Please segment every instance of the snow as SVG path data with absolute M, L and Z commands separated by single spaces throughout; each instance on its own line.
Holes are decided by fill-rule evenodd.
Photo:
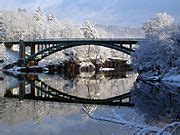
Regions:
M 132 55 L 132 63 L 133 67 L 137 70 L 140 75 L 139 78 L 144 80 L 153 81 L 158 81 L 162 79 L 164 81 L 175 82 L 179 82 L 179 77 L 180 53 L 180 47 L 178 42 L 179 40 L 179 25 L 174 23 L 174 18 L 169 15 L 166 13 L 159 13 L 145 23 L 144 22 L 143 28 L 145 32 L 145 34 L 146 40 L 140 42 L 140 44 L 133 54 Z
M 5 38 L 5 40 L 19 40 L 22 36 L 26 40 L 40 39 L 55 38 L 101 38 L 99 37 L 108 38 L 131 37 L 144 37 L 144 34 L 141 35 L 143 29 L 137 28 L 121 27 L 117 26 L 107 25 L 108 26 L 97 24 L 94 22 L 86 21 L 82 24 L 75 24 L 69 21 L 60 20 L 53 14 L 48 15 L 39 7 L 32 12 L 27 10 L 22 9 L 18 9 L 17 11 L 12 10 L 12 11 L 7 10 L 5 11 L 0 11 L 1 16 L 0 21 L 0 28 L 2 28 L 3 35 Z M 104 58 L 115 56 L 125 58 L 128 56 L 121 52 L 115 50 L 100 46 L 96 46 L 92 45 L 91 46 L 85 45 L 87 46 L 72 47 L 78 54 L 78 58 L 82 57 L 83 58 L 88 56 L 93 57 L 100 56 Z M 58 52 L 45 58 L 45 60 L 49 61 L 64 59 L 62 52 Z
M 150 77 L 146 77 L 148 78 L 145 80 L 150 81 L 159 81 L 160 80 L 160 76 L 154 76 Z
M 180 32 L 176 32 L 175 34 L 174 32 L 174 38 L 178 41 L 180 41 Z
M 90 62 L 81 62 L 80 65 L 82 67 L 88 67 L 86 66 L 90 67 L 91 66 L 95 68 L 93 64 Z
M 112 68 L 102 68 L 102 67 L 98 70 L 103 71 L 112 71 L 116 69 Z
M 95 27 L 94 23 L 89 21 L 85 21 L 82 28 L 81 29 L 83 32 L 84 37 L 89 38 L 98 38 L 99 36 L 99 34 Z
M 8 50 L 1 50 L 5 52 L 4 53 L 5 64 L 9 64 L 17 61 L 19 56 L 18 52 L 16 51 L 11 50 L 7 49 Z
M 169 85 L 172 85 L 180 87 L 180 74 L 166 75 L 163 76 L 163 77 L 159 75 L 157 76 L 153 76 L 155 75 L 148 73 L 150 74 L 145 73 L 147 74 L 142 74 L 138 76 L 138 80 L 139 79 L 146 81 L 154 82 L 163 81 L 163 83 L 165 83 Z
M 168 81 L 173 82 L 171 81 L 178 82 L 180 83 L 180 74 L 176 75 L 173 75 L 165 77 L 161 80 L 166 81 Z
M 112 112 L 109 114 L 114 116 L 103 116 L 103 114 L 101 114 L 99 115 L 94 112 L 89 111 L 85 108 L 82 105 L 82 110 L 91 118 L 98 121 L 104 121 L 119 124 L 124 125 L 124 127 L 130 127 L 131 129 L 133 128 L 135 129 L 134 134 L 140 135 L 153 134 L 162 135 L 160 134 L 165 134 L 170 135 L 168 134 L 173 134 L 174 131 L 180 126 L 180 122 L 173 122 L 164 126 L 163 128 L 151 125 L 145 124 L 140 121 L 138 121 L 137 122 L 136 117 L 142 117 L 140 116 L 135 116 L 130 120 L 128 120 L 124 119 L 122 113 L 117 113 L 117 110 L 113 109 L 112 108 Z M 131 110 L 131 112 L 134 110 L 130 109 L 126 109 L 126 113 L 128 112 L 127 110 Z M 171 127 L 172 129 L 172 131 L 167 130 Z
M 20 70 L 22 68 L 20 67 L 14 66 L 16 67 L 11 68 L 7 70 L 6 71 L 13 74 L 14 75 L 23 74 L 17 70 Z
M 19 82 L 16 78 L 8 77 L 10 76 L 5 76 L 4 84 L 5 86 L 5 90 L 11 89 L 14 88 L 18 88 L 19 84 Z
M 153 81 L 157 80 L 161 78 L 158 74 L 157 72 L 149 71 L 147 72 L 145 72 L 139 75 L 138 78 L 138 79 L 145 80 Z

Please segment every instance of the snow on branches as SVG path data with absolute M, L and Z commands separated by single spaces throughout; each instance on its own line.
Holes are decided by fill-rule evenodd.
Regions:
M 154 18 L 152 18 L 145 23 L 144 22 L 143 28 L 145 35 L 146 39 L 140 43 L 139 47 L 136 49 L 135 53 L 132 53 L 132 60 L 134 68 L 141 72 L 145 72 L 150 71 L 157 72 L 162 75 L 163 74 L 167 72 L 170 68 L 176 67 L 176 62 L 178 58 L 177 45 L 175 38 L 173 38 L 174 32 L 175 34 L 178 30 L 174 23 L 174 18 L 169 15 L 166 13 L 158 13 L 160 14 L 156 14 Z
M 95 27 L 94 23 L 93 23 L 89 21 L 85 21 L 82 28 L 81 29 L 83 32 L 84 37 L 87 38 L 98 38 L 99 36 L 99 34 Z
M 156 34 L 164 28 L 167 27 L 171 26 L 174 22 L 174 18 L 169 15 L 166 13 L 159 13 L 157 14 L 156 14 L 154 18 L 149 19 L 148 21 L 144 23 L 143 27 L 142 27 L 146 35 L 144 36 L 152 38 L 152 36 Z

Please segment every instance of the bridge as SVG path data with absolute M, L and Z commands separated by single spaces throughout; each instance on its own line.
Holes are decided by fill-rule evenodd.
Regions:
M 6 48 L 10 49 L 15 45 L 19 45 L 19 61 L 15 63 L 14 63 L 10 66 L 17 65 L 22 66 L 33 65 L 37 65 L 39 61 L 52 54 L 62 50 L 65 49 L 78 46 L 85 45 L 92 45 L 101 46 L 117 50 L 127 54 L 130 55 L 131 52 L 134 52 L 133 47 L 133 45 L 139 44 L 137 43 L 143 39 L 137 38 L 99 38 L 95 39 L 75 38 L 67 38 L 69 39 L 63 38 L 59 38 L 61 39 L 42 39 L 28 40 L 22 41 L 24 40 L 14 41 L 4 41 L 4 46 L 5 44 Z M 27 55 L 26 52 L 26 47 L 30 47 L 30 55 Z
M 70 103 L 89 104 L 103 105 L 120 106 L 134 106 L 133 102 L 132 104 L 131 101 L 131 93 L 129 92 L 122 95 L 116 96 L 111 98 L 101 99 L 92 99 L 79 97 L 68 94 L 56 89 L 49 86 L 39 79 L 38 76 L 34 75 L 25 75 L 21 76 L 21 77 L 17 75 L 13 77 L 17 77 L 15 78 L 19 79 L 19 91 L 17 92 L 18 91 L 13 92 L 13 89 L 7 90 L 4 96 L 4 97 L 9 98 L 17 98 L 20 100 L 26 99 L 31 100 L 47 101 L 60 102 Z M 30 85 L 30 87 L 26 86 L 29 85 Z

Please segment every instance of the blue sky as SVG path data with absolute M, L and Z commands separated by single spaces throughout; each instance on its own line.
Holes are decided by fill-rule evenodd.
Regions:
M 43 8 L 46 13 L 46 14 L 53 13 L 60 19 L 63 19 L 70 20 L 76 23 L 81 23 L 86 20 L 90 20 L 96 23 L 101 24 L 106 24 L 124 26 L 128 26 L 132 27 L 141 26 L 143 22 L 144 22 L 155 14 L 161 12 L 166 12 L 174 17 L 177 23 L 179 23 L 180 21 L 180 0 L 0 0 L 0 9 L 6 9 L 15 10 L 20 7 L 21 8 L 25 8 L 29 10 L 33 10 L 39 6 Z

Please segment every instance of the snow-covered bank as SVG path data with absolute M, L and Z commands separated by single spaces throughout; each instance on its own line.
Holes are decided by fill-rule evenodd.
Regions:
M 167 82 L 169 82 L 180 83 L 180 68 L 178 67 L 174 67 L 176 68 L 172 68 L 169 70 L 167 72 L 164 76 L 163 74 L 162 81 Z
M 174 68 L 170 70 L 167 70 L 169 71 L 165 74 L 159 75 L 158 72 L 148 71 L 149 72 L 144 72 L 140 74 L 139 75 L 137 78 L 138 80 L 142 80 L 147 82 L 155 84 L 156 83 L 161 82 L 165 84 L 165 85 L 174 86 L 180 87 L 180 74 L 178 68 Z
M 168 72 L 167 74 L 162 76 L 163 75 L 156 75 L 158 74 L 151 72 L 147 72 L 149 73 L 144 73 L 139 75 L 138 78 L 140 80 L 146 81 L 154 83 L 155 82 L 162 82 L 169 85 L 172 85 L 180 87 L 180 74 L 171 74 L 170 76 Z
M 160 74 L 159 76 L 157 72 L 147 71 L 149 72 L 145 72 L 140 74 L 139 75 L 137 79 L 147 81 L 160 81 L 161 77 Z
M 164 81 L 175 82 L 179 82 L 180 84 L 180 74 L 176 74 L 178 75 L 174 75 L 163 77 L 162 80 Z
M 176 74 L 172 75 L 166 76 L 162 78 L 163 83 L 170 85 L 171 85 L 175 86 L 180 87 L 180 74 L 178 74 L 174 75 Z
M 167 82 L 175 82 L 179 83 L 180 81 L 180 49 L 180 38 L 178 34 L 180 30 L 179 24 L 175 24 L 174 22 L 174 18 L 166 13 L 160 13 L 158 14 L 157 14 L 152 18 L 146 22 L 145 22 L 143 26 L 143 30 L 145 31 L 145 38 L 146 40 L 140 42 L 139 46 L 138 47 L 135 51 L 135 52 L 131 54 L 132 58 L 132 64 L 134 69 L 138 71 L 139 75 L 138 79 L 154 82 L 160 81 Z
M 101 68 L 98 70 L 103 71 L 114 71 L 116 69 L 112 68 Z

